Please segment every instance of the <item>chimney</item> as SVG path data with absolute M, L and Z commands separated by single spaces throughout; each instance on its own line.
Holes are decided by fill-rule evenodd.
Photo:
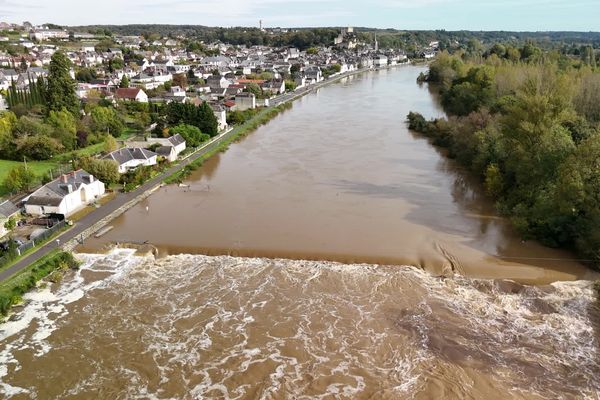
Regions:
M 68 193 L 72 193 L 73 191 L 73 187 L 70 183 L 69 185 L 68 183 L 67 188 Z
M 67 183 L 68 179 L 68 175 L 64 174 L 61 177 L 61 182 L 63 183 Z
M 94 176 L 90 174 L 88 177 L 89 183 L 95 182 L 94 181 Z

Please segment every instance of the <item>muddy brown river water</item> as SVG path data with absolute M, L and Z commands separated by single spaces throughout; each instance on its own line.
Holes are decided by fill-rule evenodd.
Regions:
M 115 228 L 101 238 L 87 241 L 80 249 L 81 270 L 68 273 L 61 282 L 26 294 L 26 305 L 16 310 L 13 319 L 0 325 L 0 398 L 26 399 L 600 399 L 600 311 L 590 279 L 597 277 L 570 254 L 521 240 L 482 194 L 476 182 L 425 140 L 408 132 L 403 120 L 410 109 L 432 116 L 443 114 L 431 93 L 414 82 L 423 68 L 411 66 L 364 74 L 327 87 L 294 103 L 293 108 L 211 160 L 185 183 L 190 187 L 166 186 L 112 223 Z M 138 256 L 128 249 L 103 250 L 113 242 L 148 242 L 158 247 L 163 257 Z

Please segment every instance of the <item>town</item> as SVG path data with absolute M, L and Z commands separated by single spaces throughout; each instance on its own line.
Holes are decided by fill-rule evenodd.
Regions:
M 233 45 L 219 41 L 206 43 L 181 36 L 174 37 L 118 35 L 107 32 L 72 31 L 54 26 L 0 23 L 0 195 L 5 197 L 0 203 L 0 262 L 5 278 L 14 271 L 7 269 L 24 256 L 59 236 L 95 209 L 110 203 L 118 193 L 130 193 L 151 180 L 180 181 L 183 174 L 201 162 L 203 156 L 222 142 L 238 135 L 244 126 L 276 114 L 268 112 L 328 82 L 365 70 L 386 68 L 409 63 L 408 53 L 400 49 L 380 49 L 376 36 L 368 43 L 361 40 L 352 27 L 343 28 L 328 46 L 301 48 L 291 46 Z M 411 55 L 424 60 L 433 58 L 440 47 L 437 41 Z

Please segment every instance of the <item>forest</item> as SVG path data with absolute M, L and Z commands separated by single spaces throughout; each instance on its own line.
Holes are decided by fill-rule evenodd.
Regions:
M 311 47 L 331 46 L 335 37 L 340 33 L 340 27 L 311 28 L 293 28 L 274 31 L 270 30 L 262 31 L 256 27 L 237 27 L 227 28 L 190 25 L 99 25 L 95 26 L 71 27 L 68 29 L 82 30 L 101 35 L 134 35 L 148 38 L 173 37 L 184 37 L 189 40 L 199 40 L 208 43 L 218 41 L 234 45 L 245 45 L 292 46 L 305 50 Z M 418 30 L 376 29 L 357 26 L 354 30 L 359 40 L 368 43 L 373 43 L 376 35 L 381 48 L 399 48 L 410 52 L 427 46 L 433 41 L 438 41 L 442 50 L 465 46 L 471 39 L 484 43 L 500 43 L 521 45 L 529 41 L 535 41 L 537 45 L 545 49 L 554 49 L 576 47 L 582 44 L 587 44 L 600 49 L 600 33 L 594 32 L 529 32 Z
M 442 104 L 449 117 L 428 121 L 415 111 L 408 115 L 409 128 L 430 137 L 434 144 L 447 148 L 450 156 L 479 176 L 487 192 L 496 202 L 498 210 L 509 218 L 525 239 L 534 238 L 549 246 L 574 249 L 585 259 L 600 266 L 600 74 L 593 51 L 583 48 L 579 57 L 568 56 L 555 51 L 545 51 L 529 43 L 520 48 L 496 44 L 484 52 L 442 53 L 430 66 L 428 74 L 419 77 L 419 82 L 427 82 L 440 92 Z

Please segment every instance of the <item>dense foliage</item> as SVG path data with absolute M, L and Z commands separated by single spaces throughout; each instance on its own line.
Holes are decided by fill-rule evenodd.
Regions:
M 547 245 L 576 248 L 584 257 L 600 262 L 600 92 L 600 72 L 595 70 L 591 60 L 567 59 L 528 45 L 523 48 L 501 54 L 491 53 L 484 57 L 442 54 L 432 65 L 426 79 L 436 84 L 441 93 L 443 106 L 451 117 L 427 122 L 420 114 L 412 113 L 408 116 L 410 128 L 428 135 L 438 145 L 448 148 L 450 156 L 480 175 L 489 195 L 496 199 L 500 210 L 511 217 L 512 222 L 524 236 L 538 239 Z
M 175 126 L 183 123 L 184 124 L 195 126 L 203 133 L 210 135 L 212 137 L 218 135 L 218 122 L 211 107 L 205 101 L 199 106 L 187 103 L 185 104 L 172 102 L 168 104 L 164 109 L 167 124 L 171 126 Z
M 38 281 L 57 271 L 63 271 L 69 269 L 76 269 L 79 265 L 71 253 L 65 252 L 58 252 L 39 260 L 24 272 L 3 283 L 0 287 L 0 315 L 6 315 L 12 306 L 21 302 L 23 294 L 35 287 Z
M 174 136 L 172 135 L 180 134 L 186 141 L 186 145 L 189 147 L 196 147 L 209 139 L 210 139 L 210 135 L 201 132 L 197 127 L 192 125 L 181 124 L 169 129 L 169 135 Z

